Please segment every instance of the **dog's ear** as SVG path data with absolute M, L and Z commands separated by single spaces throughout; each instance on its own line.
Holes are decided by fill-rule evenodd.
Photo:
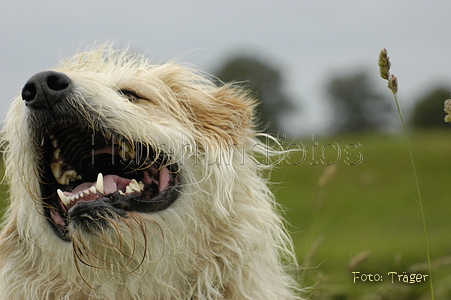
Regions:
M 201 100 L 197 99 L 190 102 L 194 120 L 193 121 L 202 138 L 210 139 L 216 142 L 223 142 L 239 145 L 243 143 L 245 137 L 249 135 L 252 129 L 253 113 L 255 105 L 255 100 L 250 97 L 248 93 L 236 88 L 231 85 L 225 85 L 208 92 L 209 96 Z

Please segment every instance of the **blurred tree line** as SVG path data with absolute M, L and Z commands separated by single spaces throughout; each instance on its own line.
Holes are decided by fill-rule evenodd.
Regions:
M 217 71 L 216 76 L 224 82 L 236 82 L 243 85 L 250 90 L 254 97 L 260 101 L 256 117 L 260 120 L 259 129 L 276 135 L 280 130 L 282 119 L 285 115 L 296 107 L 292 99 L 287 96 L 283 89 L 283 83 L 281 71 L 265 62 L 254 57 L 246 56 L 237 56 L 230 59 Z
M 365 70 L 360 70 L 349 74 L 345 72 L 341 75 L 335 75 L 330 78 L 326 88 L 329 104 L 333 109 L 331 132 L 336 134 L 345 133 L 357 133 L 382 130 L 387 128 L 393 118 L 395 109 L 394 102 L 388 97 L 390 93 L 382 93 L 385 91 L 379 91 L 376 87 L 373 76 Z
M 362 69 L 350 73 L 336 74 L 330 77 L 325 87 L 328 105 L 332 110 L 331 122 L 329 132 L 335 134 L 370 132 L 388 130 L 397 116 L 391 92 L 380 89 L 375 83 L 378 78 L 368 70 Z M 260 121 L 259 129 L 275 135 L 282 132 L 281 128 L 282 120 L 288 112 L 292 112 L 296 107 L 294 100 L 287 95 L 283 88 L 282 71 L 253 56 L 241 56 L 230 57 L 214 74 L 223 82 L 237 82 L 250 90 L 259 101 L 257 116 Z M 417 128 L 432 128 L 449 126 L 444 120 L 443 102 L 450 97 L 451 87 L 437 87 L 430 90 L 423 96 L 416 100 L 412 115 L 408 124 Z
M 437 86 L 437 87 L 430 89 L 424 96 L 420 97 L 417 101 L 412 115 L 411 122 L 412 125 L 417 128 L 437 128 L 448 127 L 449 129 L 449 124 L 444 122 L 444 101 L 450 98 L 451 87 Z

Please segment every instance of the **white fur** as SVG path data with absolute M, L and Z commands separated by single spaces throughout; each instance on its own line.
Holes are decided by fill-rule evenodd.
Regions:
M 233 299 L 237 300 L 252 299 L 298 299 L 296 283 L 288 273 L 296 263 L 291 241 L 284 228 L 274 200 L 261 173 L 267 166 L 262 165 L 252 157 L 252 151 L 266 153 L 265 148 L 256 138 L 252 125 L 252 111 L 255 103 L 242 91 L 230 85 L 217 87 L 195 71 L 175 64 L 152 65 L 144 58 L 112 50 L 107 47 L 80 54 L 54 69 L 67 75 L 77 88 L 72 100 L 74 109 L 84 116 L 89 126 L 114 130 L 128 138 L 170 151 L 172 158 L 179 163 L 183 180 L 182 194 L 169 208 L 155 213 L 129 213 L 128 218 L 116 218 L 109 220 L 115 229 L 91 236 L 72 228 L 72 242 L 62 241 L 53 231 L 43 214 L 40 196 L 36 150 L 41 145 L 31 140 L 26 107 L 20 97 L 14 100 L 9 111 L 4 129 L 6 177 L 10 186 L 11 203 L 6 214 L 0 239 L 0 299 L 168 299 Z M 132 103 L 119 96 L 117 89 L 132 90 L 148 99 Z

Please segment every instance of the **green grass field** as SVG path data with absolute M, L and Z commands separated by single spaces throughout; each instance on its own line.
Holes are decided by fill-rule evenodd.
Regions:
M 294 154 L 271 175 L 278 201 L 284 206 L 296 248 L 299 262 L 308 268 L 301 275 L 307 285 L 313 285 L 312 299 L 429 299 L 429 275 L 424 283 L 393 283 L 389 271 L 402 275 L 412 273 L 428 274 L 426 267 L 417 264 L 427 262 L 424 232 L 414 177 L 405 139 L 402 135 L 386 136 L 369 135 L 342 137 L 322 139 L 315 137 L 316 147 L 312 139 L 303 141 L 307 154 L 300 153 Z M 451 295 L 451 274 L 449 270 L 451 261 L 451 242 L 449 238 L 451 227 L 451 129 L 446 131 L 418 132 L 409 137 L 411 142 L 419 179 L 428 231 L 431 258 L 434 262 L 433 279 L 437 299 L 449 299 Z M 380 274 L 383 281 L 374 282 L 354 280 L 352 271 L 362 274 Z M 297 165 L 290 165 L 295 162 L 303 162 Z M 399 281 L 395 275 L 393 281 Z
M 312 287 L 310 293 L 311 299 L 332 299 L 336 300 L 359 299 L 429 299 L 429 277 L 425 283 L 392 283 L 388 272 L 427 274 L 427 268 L 420 264 L 427 261 L 424 234 L 411 165 L 404 137 L 396 135 L 387 136 L 371 135 L 307 139 L 296 143 L 296 147 L 304 144 L 306 152 L 294 153 L 271 173 L 271 181 L 278 200 L 285 212 L 296 248 L 299 261 L 305 268 L 299 275 L 304 284 Z M 429 244 L 434 267 L 433 274 L 436 299 L 451 299 L 451 243 L 450 239 L 451 225 L 451 129 L 447 131 L 417 132 L 410 137 L 418 172 L 429 236 Z M 362 274 L 380 274 L 382 282 L 354 281 L 352 271 Z M 0 195 L 6 199 L 6 193 L 3 186 Z M 283 140 L 285 148 L 290 144 Z M 396 275 L 393 281 L 399 281 Z

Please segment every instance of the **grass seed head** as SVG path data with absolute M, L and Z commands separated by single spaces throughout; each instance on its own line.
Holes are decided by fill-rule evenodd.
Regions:
M 391 93 L 396 94 L 398 90 L 398 82 L 397 77 L 392 74 L 389 79 L 388 82 L 388 88 L 393 92 Z
M 398 81 L 396 77 L 392 74 L 390 74 L 390 70 L 391 64 L 389 60 L 388 53 L 386 49 L 384 49 L 380 52 L 378 64 L 380 69 L 380 76 L 384 79 L 388 81 L 388 88 L 393 92 L 391 93 L 396 94 L 398 90 Z
M 388 80 L 390 76 L 390 70 L 391 64 L 389 60 L 388 54 L 386 49 L 383 49 L 380 53 L 379 58 L 379 62 L 378 62 L 380 69 L 380 75 L 383 79 Z

